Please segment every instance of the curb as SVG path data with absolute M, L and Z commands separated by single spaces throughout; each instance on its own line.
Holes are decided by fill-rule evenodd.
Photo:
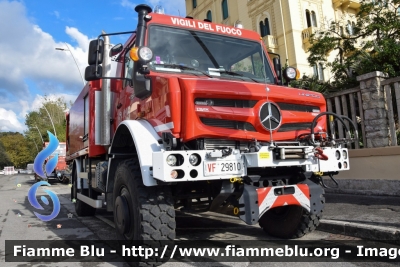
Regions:
M 400 180 L 369 179 L 350 179 L 338 178 L 337 180 L 339 184 L 339 188 L 334 188 L 335 186 L 332 181 L 328 178 L 323 178 L 325 184 L 332 188 L 325 189 L 325 193 L 338 194 L 354 194 L 358 195 L 379 196 L 387 196 L 400 197 Z
M 385 242 L 400 244 L 400 229 L 388 227 L 379 226 L 375 225 L 371 225 L 356 223 L 334 220 L 322 219 L 317 229 L 318 230 L 332 233 L 345 235 L 357 237 L 363 239 L 373 240 L 378 241 L 387 241 Z

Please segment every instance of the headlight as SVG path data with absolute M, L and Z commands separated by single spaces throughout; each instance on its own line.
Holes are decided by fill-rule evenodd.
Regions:
M 346 160 L 348 156 L 347 151 L 345 150 L 343 150 L 343 158 Z
M 295 68 L 290 67 L 286 69 L 285 72 L 286 76 L 285 74 L 286 77 L 285 78 L 292 80 L 296 78 L 296 72 Z
M 337 160 L 339 160 L 341 156 L 340 151 L 337 150 L 335 154 Z
M 285 79 L 285 80 L 289 81 L 298 79 L 300 77 L 300 73 L 296 68 L 292 67 L 288 67 L 283 71 L 283 75 Z
M 170 176 L 172 179 L 176 179 L 178 176 L 178 172 L 176 170 L 172 170 L 170 174 Z
M 175 166 L 177 162 L 177 158 L 173 155 L 169 155 L 166 159 L 167 164 L 170 166 Z
M 143 61 L 147 62 L 151 61 L 151 60 L 153 57 L 153 53 L 151 49 L 147 47 L 140 47 L 138 52 L 139 54 L 139 58 Z
M 199 158 L 198 155 L 194 154 L 191 154 L 189 157 L 189 161 L 192 166 L 197 166 L 199 162 Z
M 152 60 L 153 56 L 153 52 L 152 51 L 149 47 L 143 46 L 141 47 L 133 47 L 130 51 L 130 56 L 132 60 L 136 62 L 140 60 L 142 63 L 146 63 Z

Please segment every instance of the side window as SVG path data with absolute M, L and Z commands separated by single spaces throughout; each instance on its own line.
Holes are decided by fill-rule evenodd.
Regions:
M 84 98 L 84 135 L 88 134 L 89 132 L 89 95 L 86 95 Z
M 124 73 L 124 77 L 128 79 L 132 79 L 134 63 L 134 61 L 130 58 L 129 53 L 129 49 L 128 51 L 125 55 Z M 129 81 L 128 80 L 124 80 L 124 87 L 125 87 L 129 85 Z
M 316 14 L 313 10 L 311 13 L 311 22 L 313 27 L 317 27 L 317 21 Z
M 242 59 L 231 66 L 231 71 L 237 72 L 242 74 L 247 77 L 257 78 L 260 79 L 264 79 L 265 74 L 264 73 L 264 69 L 262 59 L 260 55 L 260 53 L 255 53 L 243 59 Z M 267 77 L 267 81 L 269 82 L 269 80 Z M 266 61 L 265 64 L 267 64 Z
M 232 65 L 231 70 L 237 72 L 245 72 L 253 74 L 253 71 L 251 59 L 250 57 L 247 57 L 239 61 Z
M 208 10 L 207 14 L 207 18 L 211 23 L 212 21 L 212 14 L 211 10 Z
M 227 0 L 223 0 L 221 4 L 222 6 L 222 8 L 223 20 L 227 19 L 229 16 L 228 9 L 228 5 Z
M 263 21 L 260 21 L 259 25 L 260 29 L 260 33 L 261 37 L 264 37 L 265 35 L 265 26 Z
M 312 23 L 311 25 L 311 18 L 310 11 L 308 10 L 306 10 L 306 18 L 307 28 L 311 27 Z
M 264 31 L 265 35 L 271 35 L 270 31 L 269 20 L 267 17 L 265 20 L 265 33 Z

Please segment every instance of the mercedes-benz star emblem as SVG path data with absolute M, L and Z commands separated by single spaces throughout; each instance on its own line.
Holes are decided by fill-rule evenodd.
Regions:
M 281 114 L 279 109 L 276 104 L 270 102 L 266 102 L 261 106 L 259 114 L 259 118 L 261 123 L 265 129 L 270 130 L 274 130 L 280 126 L 281 122 Z

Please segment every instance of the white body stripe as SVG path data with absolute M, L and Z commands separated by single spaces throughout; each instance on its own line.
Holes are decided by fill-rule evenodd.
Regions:
M 267 211 L 268 211 L 278 198 L 279 197 L 283 197 L 286 195 L 277 196 L 275 195 L 274 190 L 278 188 L 282 188 L 286 187 L 286 188 L 290 187 L 294 187 L 295 191 L 294 195 L 293 196 L 301 205 L 304 208 L 309 212 L 310 210 L 310 199 L 309 199 L 304 195 L 303 191 L 299 189 L 297 185 L 292 185 L 294 186 L 283 186 L 279 187 L 279 186 L 271 188 L 259 207 L 259 217 L 261 218 L 262 215 Z M 287 205 L 287 203 L 284 204 Z
M 174 128 L 174 124 L 173 122 L 169 122 L 171 123 L 162 124 L 155 127 L 153 128 L 158 132 L 174 129 L 172 128 Z

